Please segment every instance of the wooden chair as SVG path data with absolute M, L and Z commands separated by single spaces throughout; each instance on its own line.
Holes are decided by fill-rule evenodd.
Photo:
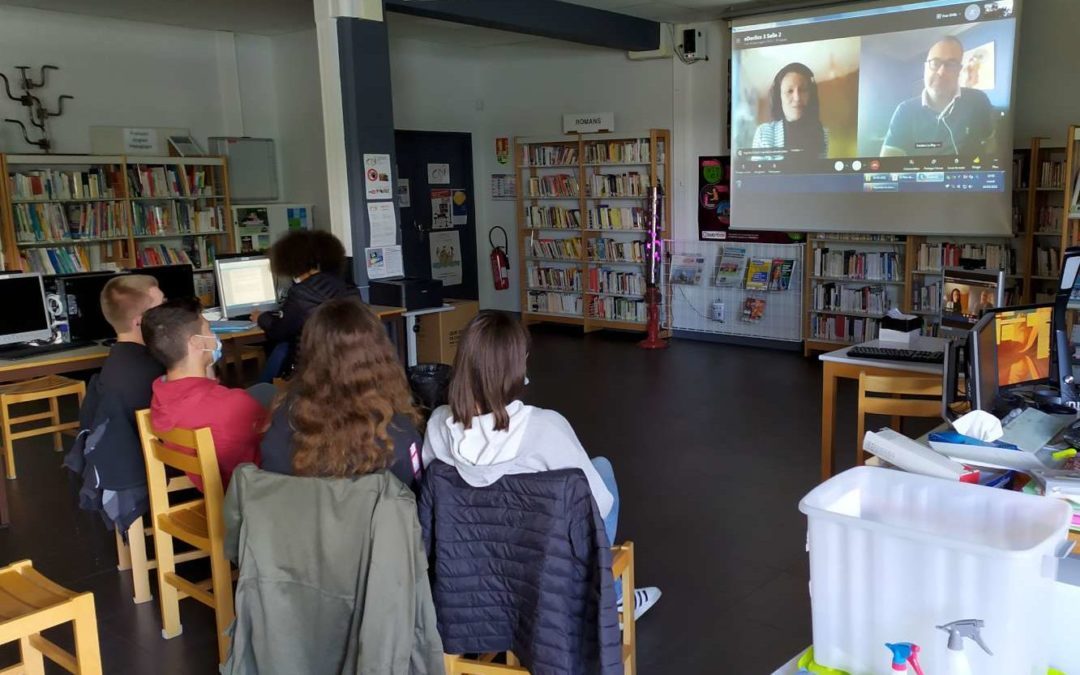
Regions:
M 164 638 L 169 639 L 180 634 L 179 600 L 190 596 L 215 610 L 220 662 L 224 663 L 229 651 L 229 639 L 226 630 L 234 618 L 234 604 L 231 567 L 224 553 L 223 490 L 213 439 L 209 428 L 194 430 L 175 429 L 167 432 L 158 432 L 152 429 L 149 410 L 141 410 L 136 416 L 146 463 L 162 620 Z M 208 554 L 211 562 L 211 580 L 202 582 L 193 582 L 176 574 L 177 556 L 174 552 L 174 537 Z M 200 498 L 171 505 L 166 466 L 200 477 L 203 483 L 203 492 Z
M 861 373 L 859 380 L 857 456 L 857 465 L 863 465 L 865 461 L 865 451 L 863 447 L 863 441 L 865 434 L 865 416 L 869 414 L 890 415 L 893 429 L 900 432 L 902 417 L 939 418 L 942 412 L 943 383 L 940 377 L 920 376 L 877 376 Z
M 54 449 L 59 452 L 63 450 L 62 433 L 68 433 L 72 435 L 78 433 L 79 424 L 77 420 L 65 423 L 60 422 L 59 399 L 65 396 L 76 395 L 80 408 L 85 394 L 85 382 L 55 375 L 0 386 L 0 433 L 3 437 L 7 479 L 15 479 L 14 441 L 50 433 L 53 435 Z M 13 417 L 11 413 L 11 406 L 44 400 L 48 400 L 49 411 Z M 14 431 L 14 426 L 47 420 L 49 424 L 20 431 Z
M 625 675 L 636 675 L 636 623 L 634 617 L 634 587 L 635 579 L 633 542 L 627 542 L 613 547 L 613 560 L 612 569 L 615 582 L 622 580 L 623 596 L 623 610 L 620 619 L 622 626 L 622 657 Z M 497 654 L 485 654 L 471 660 L 459 655 L 444 654 L 445 675 L 506 675 L 510 673 L 528 673 L 512 652 L 505 652 L 506 665 L 493 663 Z
M 21 655 L 21 663 L 2 671 L 6 674 L 45 675 L 44 657 L 75 675 L 101 675 L 102 667 L 93 594 L 89 593 L 75 593 L 54 583 L 33 569 L 31 561 L 24 560 L 0 569 L 0 645 L 19 640 Z M 73 624 L 75 655 L 71 654 L 41 635 L 43 631 L 69 622 Z
M 153 527 L 145 525 L 141 517 L 128 528 L 126 544 L 118 529 L 116 533 L 116 539 L 118 562 L 118 570 L 123 571 L 132 570 L 134 604 L 141 604 L 152 600 L 150 589 L 150 570 L 157 568 L 157 561 L 148 558 L 146 550 L 146 538 L 153 535 Z M 171 478 L 167 485 L 167 491 L 171 493 L 195 488 L 189 478 L 185 475 Z M 194 550 L 173 555 L 176 563 L 208 557 L 208 552 L 198 550 Z

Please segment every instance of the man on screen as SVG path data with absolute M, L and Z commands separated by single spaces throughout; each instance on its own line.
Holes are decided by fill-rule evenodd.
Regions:
M 963 66 L 964 49 L 960 40 L 951 35 L 938 40 L 931 48 L 924 63 L 924 88 L 921 95 L 902 102 L 895 110 L 881 150 L 881 156 L 932 155 L 960 155 L 973 157 L 989 152 L 994 133 L 992 104 L 986 94 L 979 90 L 960 86 L 960 76 Z

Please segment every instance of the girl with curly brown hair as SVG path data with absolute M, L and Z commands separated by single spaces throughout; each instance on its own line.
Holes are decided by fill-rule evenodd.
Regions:
M 420 460 L 421 438 L 417 430 L 419 420 L 405 374 L 382 324 L 373 312 L 355 298 L 342 298 L 325 302 L 308 318 L 301 340 L 301 359 L 285 393 L 273 412 L 270 426 L 261 443 L 263 470 L 302 476 L 333 477 L 356 477 L 388 468 L 414 491 L 422 469 Z

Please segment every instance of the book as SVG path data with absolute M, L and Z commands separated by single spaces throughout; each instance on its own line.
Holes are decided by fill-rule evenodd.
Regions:
M 676 256 L 672 259 L 669 277 L 672 284 L 685 285 L 698 285 L 701 281 L 705 260 L 703 256 L 690 255 Z
M 899 468 L 911 472 L 945 479 L 967 482 L 978 482 L 978 473 L 903 435 L 889 428 L 884 428 L 877 432 L 867 431 L 863 440 L 863 449 Z
M 772 258 L 751 258 L 746 268 L 745 284 L 744 285 L 747 290 L 768 290 L 770 273 L 772 268 Z
M 724 246 L 721 252 L 714 277 L 714 286 L 736 286 L 742 277 L 743 267 L 746 262 L 746 247 Z
M 796 263 L 796 259 L 783 259 L 781 262 L 782 266 L 781 279 L 781 286 L 780 290 L 789 290 Z
M 745 299 L 743 304 L 741 320 L 750 323 L 757 323 L 764 317 L 767 301 L 763 298 L 750 297 Z

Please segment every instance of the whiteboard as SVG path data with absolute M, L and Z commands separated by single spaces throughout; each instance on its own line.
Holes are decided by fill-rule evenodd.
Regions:
M 210 154 L 226 156 L 228 160 L 230 196 L 233 201 L 267 201 L 279 199 L 275 143 L 273 139 L 244 137 L 212 137 L 208 139 Z

